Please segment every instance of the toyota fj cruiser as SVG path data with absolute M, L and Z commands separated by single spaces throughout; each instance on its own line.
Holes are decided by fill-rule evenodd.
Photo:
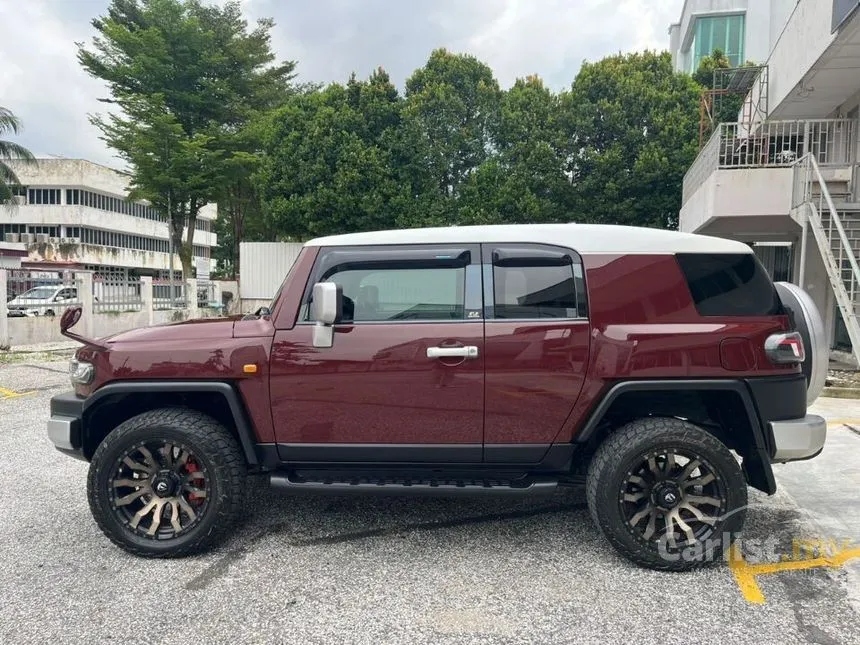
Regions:
M 84 343 L 70 364 L 74 391 L 52 398 L 48 434 L 58 449 L 90 461 L 87 496 L 97 524 L 116 545 L 141 556 L 181 556 L 210 546 L 227 532 L 243 507 L 248 474 L 265 474 L 273 488 L 288 491 L 519 496 L 551 492 L 561 485 L 584 483 L 590 512 L 610 544 L 638 564 L 658 569 L 686 569 L 721 556 L 744 524 L 748 485 L 772 495 L 776 488 L 771 464 L 814 457 L 825 444 L 826 422 L 806 411 L 823 386 L 828 354 L 820 315 L 806 293 L 791 284 L 773 284 L 747 245 L 727 240 L 651 229 L 565 224 L 442 228 L 350 234 L 308 241 L 270 305 L 242 318 L 202 320 L 134 330 L 97 341 L 71 332 L 81 310 L 68 310 L 60 323 L 65 334 Z

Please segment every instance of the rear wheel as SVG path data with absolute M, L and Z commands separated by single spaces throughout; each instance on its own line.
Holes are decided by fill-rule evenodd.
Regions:
M 682 420 L 670 418 L 646 418 L 629 423 L 608 437 L 598 450 L 590 466 L 587 478 L 587 500 L 593 518 L 610 543 L 621 553 L 639 565 L 660 570 L 687 570 L 721 558 L 743 526 L 747 501 L 746 483 L 738 463 L 728 448 L 712 435 L 698 427 Z
M 134 554 L 149 557 L 173 557 L 191 554 L 213 545 L 229 530 L 239 513 L 244 500 L 246 481 L 246 466 L 239 446 L 227 429 L 211 418 L 198 412 L 184 409 L 158 409 L 133 417 L 114 429 L 97 448 L 89 468 L 88 492 L 91 511 L 100 528 L 117 545 Z

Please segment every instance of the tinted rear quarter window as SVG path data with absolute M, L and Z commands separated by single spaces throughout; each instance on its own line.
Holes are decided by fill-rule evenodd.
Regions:
M 677 260 L 686 279 L 695 305 L 701 316 L 763 316 L 780 314 L 782 310 L 780 301 L 771 279 L 754 254 L 677 254 Z

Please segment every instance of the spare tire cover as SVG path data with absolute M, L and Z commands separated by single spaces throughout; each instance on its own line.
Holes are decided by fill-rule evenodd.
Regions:
M 783 282 L 777 282 L 775 286 L 783 306 L 793 313 L 795 327 L 803 339 L 806 356 L 801 369 L 807 380 L 807 403 L 811 404 L 818 398 L 825 384 L 829 355 L 827 340 L 821 315 L 811 297 L 801 288 L 791 283 Z

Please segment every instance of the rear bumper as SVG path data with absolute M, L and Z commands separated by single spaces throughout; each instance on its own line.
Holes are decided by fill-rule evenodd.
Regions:
M 778 463 L 806 459 L 816 456 L 823 449 L 826 437 L 826 422 L 822 417 L 815 415 L 807 415 L 801 418 L 777 421 L 771 421 L 770 426 L 774 444 L 774 451 L 771 462 Z
M 77 396 L 73 391 L 52 397 L 50 404 L 51 415 L 47 424 L 47 435 L 56 448 L 62 452 L 84 460 L 82 448 L 82 424 L 84 399 Z

